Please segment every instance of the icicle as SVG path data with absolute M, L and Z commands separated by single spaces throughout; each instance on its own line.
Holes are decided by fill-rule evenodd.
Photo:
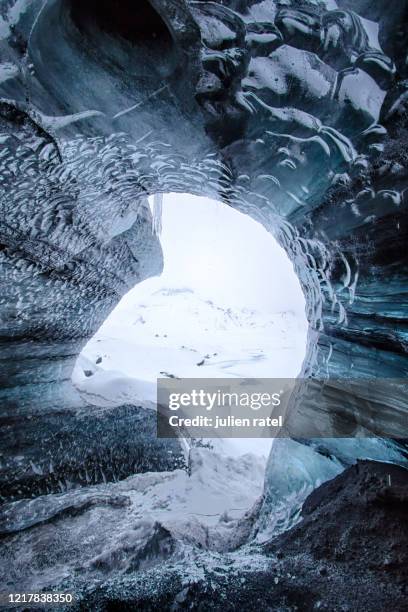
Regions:
M 153 233 L 158 236 L 161 234 L 162 226 L 162 219 L 163 197 L 163 193 L 155 193 L 153 199 Z

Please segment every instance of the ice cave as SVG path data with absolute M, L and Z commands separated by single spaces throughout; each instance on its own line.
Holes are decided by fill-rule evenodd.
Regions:
M 0 609 L 143 610 L 403 611 L 408 594 L 408 430 L 407 288 L 408 4 L 405 0 L 0 0 L 0 264 L 1 286 L 0 597 Z M 126 349 L 116 349 L 121 374 L 107 374 L 109 358 L 97 346 L 116 306 L 123 315 L 131 292 L 156 285 L 163 298 L 185 299 L 164 294 L 159 279 L 167 260 L 159 238 L 163 193 L 192 204 L 195 197 L 222 203 L 227 215 L 240 215 L 261 229 L 263 239 L 244 229 L 235 248 L 232 226 L 215 221 L 226 245 L 217 261 L 214 244 L 208 239 L 201 259 L 211 286 L 228 260 L 243 272 L 238 287 L 247 299 L 258 280 L 266 301 L 277 295 L 272 283 L 284 286 L 286 265 L 297 275 L 290 285 L 303 302 L 296 334 L 303 365 L 288 363 L 287 377 L 297 377 L 286 420 L 265 462 L 241 454 L 221 455 L 204 443 L 192 447 L 187 465 L 183 439 L 158 436 L 153 380 L 123 372 Z M 195 248 L 195 231 L 204 225 L 198 213 L 181 215 L 168 238 L 170 246 Z M 226 358 L 234 378 L 260 376 L 258 371 L 237 367 L 237 347 Z M 142 368 L 150 363 L 139 332 L 122 331 L 123 344 L 135 336 Z M 262 376 L 273 380 L 284 353 L 273 363 L 261 358 Z M 268 232 L 284 256 L 275 263 L 262 241 Z M 179 362 L 173 354 L 160 376 L 189 377 L 192 371 L 172 372 Z M 200 350 L 194 369 L 208 368 L 212 356 Z M 257 344 L 267 355 L 271 335 L 261 332 Z M 190 276 L 199 284 L 205 278 L 197 259 Z M 155 303 L 147 301 L 146 322 L 155 319 L 158 294 Z M 162 321 L 178 323 L 162 299 Z M 187 260 L 186 249 L 174 269 L 181 271 Z M 161 347 L 170 342 L 161 328 Z M 265 308 L 276 313 L 276 302 Z

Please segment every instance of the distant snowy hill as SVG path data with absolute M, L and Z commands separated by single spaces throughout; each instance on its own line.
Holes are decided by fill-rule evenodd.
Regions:
M 74 377 L 74 382 L 84 392 L 94 388 L 93 376 L 102 382 L 102 371 L 105 381 L 107 376 L 128 377 L 154 385 L 159 376 L 196 377 L 294 377 L 299 373 L 304 353 L 306 331 L 301 321 L 291 312 L 270 314 L 250 309 L 226 308 L 200 296 L 190 288 L 160 287 L 160 279 L 152 279 L 142 293 L 124 299 L 115 312 L 115 316 L 110 317 L 86 346 Z M 142 392 L 148 392 L 144 399 L 155 401 L 155 389 L 144 384 Z

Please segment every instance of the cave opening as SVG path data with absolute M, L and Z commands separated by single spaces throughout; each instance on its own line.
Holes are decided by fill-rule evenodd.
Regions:
M 127 293 L 83 350 L 74 373 L 74 382 L 84 397 L 104 396 L 104 401 L 111 405 L 136 400 L 153 404 L 156 400 L 156 380 L 161 377 L 192 378 L 296 378 L 300 373 L 306 350 L 308 326 L 305 311 L 305 299 L 297 276 L 286 252 L 263 226 L 252 218 L 221 202 L 188 194 L 170 193 L 164 195 L 161 222 L 155 218 L 155 225 L 161 225 L 160 240 L 163 252 L 164 266 L 162 274 L 141 282 Z M 266 437 L 262 439 L 236 439 L 222 442 L 232 454 L 254 452 L 267 457 L 272 441 Z M 153 215 L 158 215 L 151 200 Z

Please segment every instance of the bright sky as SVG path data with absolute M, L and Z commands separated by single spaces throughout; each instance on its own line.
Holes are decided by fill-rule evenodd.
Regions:
M 292 265 L 284 251 L 262 225 L 224 204 L 208 199 L 185 194 L 166 194 L 163 203 L 163 226 L 161 240 L 165 262 L 162 280 L 172 286 L 190 287 L 221 305 L 253 308 L 275 312 L 293 311 L 301 317 L 305 316 L 305 300 Z

